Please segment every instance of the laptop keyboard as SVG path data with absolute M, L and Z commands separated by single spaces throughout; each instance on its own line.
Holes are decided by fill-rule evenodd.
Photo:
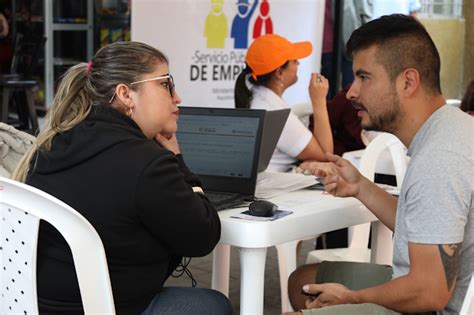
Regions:
M 208 198 L 213 204 L 217 211 L 236 207 L 241 205 L 247 202 L 242 195 L 238 194 L 228 193 L 205 192 L 205 194 Z
M 234 199 L 239 196 L 238 194 L 226 193 L 222 193 L 206 192 L 205 195 L 214 203 L 218 203 L 223 201 L 228 200 Z

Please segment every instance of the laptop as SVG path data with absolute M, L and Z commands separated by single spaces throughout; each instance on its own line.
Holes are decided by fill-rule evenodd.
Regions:
M 178 123 L 177 139 L 185 162 L 189 169 L 199 177 L 206 195 L 214 205 L 217 210 L 232 208 L 253 200 L 256 187 L 257 173 L 266 110 L 258 110 L 227 108 L 180 107 L 180 115 Z
M 287 120 L 291 110 L 289 109 L 272 110 L 266 112 L 263 130 L 259 161 L 257 170 L 259 174 L 260 173 L 266 170 L 272 157 L 279 139 Z

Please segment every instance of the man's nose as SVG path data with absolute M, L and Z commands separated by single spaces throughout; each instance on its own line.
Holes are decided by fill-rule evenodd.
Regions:
M 346 98 L 349 100 L 355 99 L 356 98 L 358 94 L 358 90 L 357 83 L 354 81 L 349 89 L 346 94 Z

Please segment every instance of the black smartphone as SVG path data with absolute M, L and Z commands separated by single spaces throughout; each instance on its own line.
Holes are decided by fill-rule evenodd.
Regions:
M 317 190 L 325 191 L 324 190 L 324 184 L 320 183 L 315 183 L 317 184 L 314 184 L 310 186 L 306 187 L 306 189 Z
M 301 293 L 306 296 L 311 297 L 314 299 L 316 299 L 321 293 L 322 292 L 314 293 L 315 294 L 307 292 L 303 290 L 301 290 Z

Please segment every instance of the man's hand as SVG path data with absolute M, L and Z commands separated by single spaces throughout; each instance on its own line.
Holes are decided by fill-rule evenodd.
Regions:
M 314 175 L 321 178 L 321 182 L 324 184 L 326 192 L 335 196 L 340 197 L 357 196 L 359 193 L 361 180 L 364 178 L 354 166 L 348 161 L 337 155 L 326 153 L 326 158 L 332 163 L 308 162 L 303 163 L 299 166 L 303 171 L 307 170 L 305 173 L 309 171 Z
M 303 291 L 314 295 L 319 294 L 317 297 L 309 297 L 306 302 L 306 309 L 319 308 L 327 306 L 343 304 L 350 304 L 354 303 L 351 293 L 353 292 L 342 284 L 334 283 L 325 283 L 323 284 L 308 284 L 303 287 Z
M 175 155 L 180 154 L 180 151 L 176 136 L 176 134 L 166 135 L 160 134 L 155 135 L 155 140 L 159 143 L 165 148 L 173 152 Z

